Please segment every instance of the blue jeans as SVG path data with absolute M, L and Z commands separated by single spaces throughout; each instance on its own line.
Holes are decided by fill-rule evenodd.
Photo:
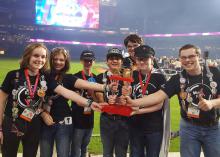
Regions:
M 163 134 L 161 130 L 161 132 L 145 133 L 141 130 L 137 128 L 131 127 L 129 128 L 130 132 L 130 157 L 159 157 L 160 149 L 162 141 L 162 138 Z
M 47 126 L 44 124 L 42 128 L 42 133 L 40 141 L 40 156 L 43 157 L 52 157 L 53 155 L 54 142 L 56 143 L 57 157 L 69 157 L 71 141 L 72 127 L 72 125 L 59 124 L 59 123 L 51 126 Z
M 102 114 L 100 118 L 100 129 L 101 139 L 103 146 L 103 157 L 113 157 L 113 152 L 115 152 L 115 157 L 126 157 L 129 139 L 128 127 L 127 122 L 125 119 L 126 118 L 118 118 L 120 117 L 114 118 L 114 116 L 107 116 Z
M 92 134 L 92 130 L 94 129 L 79 129 L 75 128 L 73 129 L 72 146 L 71 153 L 71 157 L 86 157 L 87 147 L 90 141 L 90 139 Z
M 181 157 L 199 157 L 200 155 L 201 149 L 202 147 L 205 157 L 220 157 L 220 122 L 218 125 L 210 127 L 197 126 L 190 123 L 182 119 L 180 125 L 180 149 Z

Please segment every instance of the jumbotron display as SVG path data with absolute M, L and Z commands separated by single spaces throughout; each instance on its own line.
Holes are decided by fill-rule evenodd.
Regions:
M 99 0 L 36 0 L 36 8 L 35 6 L 36 12 L 36 24 L 44 25 L 63 26 L 73 27 L 84 28 L 88 28 L 95 29 L 99 28 Z

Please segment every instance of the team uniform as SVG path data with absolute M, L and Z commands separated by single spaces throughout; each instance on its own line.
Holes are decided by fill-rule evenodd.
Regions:
M 131 152 L 131 157 L 144 157 L 145 155 L 148 157 L 158 157 L 159 155 L 160 149 L 163 133 L 163 109 L 150 113 L 147 113 L 135 115 L 129 118 L 129 125 Z M 132 89 L 132 93 L 131 98 L 136 99 L 143 97 L 144 95 L 148 95 L 157 92 L 165 82 L 165 79 L 163 75 L 159 73 L 155 73 L 155 69 L 151 69 L 153 70 L 147 75 L 143 75 L 138 71 L 133 71 L 133 76 L 134 82 L 131 83 Z
M 2 148 L 2 153 L 3 157 L 16 157 L 20 141 L 22 141 L 23 145 L 23 156 L 25 157 L 36 156 L 39 142 L 41 127 L 41 121 L 40 114 L 44 97 L 48 87 L 47 82 L 45 75 L 40 72 L 35 76 L 29 76 L 27 69 L 18 69 L 20 70 L 15 70 L 8 72 L 1 86 L 1 90 L 8 94 L 4 117 L 2 126 L 3 130 L 3 134 L 4 138 Z M 55 85 L 51 85 L 55 87 Z
M 100 129 L 101 139 L 103 146 L 103 157 L 106 157 L 113 156 L 114 151 L 116 157 L 126 157 L 129 139 L 128 126 L 127 121 L 127 117 L 124 117 L 119 115 L 115 115 L 107 113 L 102 113 L 100 119 Z M 110 84 L 109 76 L 113 74 L 107 71 L 106 72 L 99 74 L 96 78 L 97 82 L 103 84 L 104 83 Z M 116 96 L 121 96 L 121 94 L 122 82 L 119 82 L 118 88 L 118 92 L 114 94 L 118 95 Z M 108 103 L 108 96 L 112 94 L 111 92 L 107 92 L 104 96 L 104 101 Z
M 40 143 L 40 147 L 41 157 L 52 157 L 54 144 L 54 140 L 56 142 L 56 146 L 57 152 L 58 157 L 69 157 L 72 133 L 72 122 L 71 109 L 67 99 L 53 92 L 53 90 L 49 90 L 47 94 L 48 96 L 48 105 L 46 108 L 52 117 L 54 122 L 56 123 L 51 126 L 44 124 L 43 123 L 42 130 Z M 58 84 L 70 90 L 72 90 L 77 79 L 76 77 L 75 77 L 70 74 L 64 74 L 62 77 L 61 81 L 57 81 Z M 57 74 L 52 72 L 48 75 L 48 76 L 51 81 L 49 82 L 53 82 Z
M 88 107 L 83 107 L 79 106 L 74 102 L 72 102 L 72 116 L 74 125 L 73 132 L 72 142 L 71 157 L 84 157 L 86 156 L 87 148 L 88 144 L 89 144 L 93 129 L 94 125 L 94 113 L 92 109 Z M 74 74 L 74 76 L 81 79 L 86 80 L 90 82 L 96 82 L 95 78 L 95 74 L 91 73 L 89 76 L 84 73 L 84 71 L 79 71 L 78 73 Z M 89 99 L 93 99 L 91 94 L 90 91 L 81 89 L 74 89 L 74 91 L 78 92 L 81 96 L 86 98 Z
M 173 76 L 165 85 L 162 89 L 169 97 L 171 97 L 176 94 L 178 95 L 181 111 L 180 136 L 181 143 L 180 146 L 181 156 L 193 157 L 199 155 L 202 147 L 205 155 L 211 157 L 220 156 L 220 149 L 219 151 L 220 144 L 219 113 L 219 109 L 213 109 L 209 111 L 203 111 L 198 108 L 199 97 L 202 96 L 206 99 L 209 100 L 217 98 L 220 93 L 220 75 L 219 71 L 215 68 L 205 68 L 202 70 L 202 74 L 193 76 L 191 76 L 184 70 L 179 74 Z

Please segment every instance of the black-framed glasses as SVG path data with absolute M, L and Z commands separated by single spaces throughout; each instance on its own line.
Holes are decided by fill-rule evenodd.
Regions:
M 187 60 L 187 59 L 191 60 L 195 59 L 195 57 L 199 56 L 195 54 L 194 55 L 184 56 L 180 56 L 180 59 L 183 60 Z

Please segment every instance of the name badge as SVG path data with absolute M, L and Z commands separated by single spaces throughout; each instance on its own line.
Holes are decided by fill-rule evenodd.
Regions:
M 199 118 L 200 110 L 198 108 L 191 106 L 193 107 L 189 107 L 187 112 L 187 116 L 190 117 L 195 118 Z
M 24 110 L 20 116 L 21 118 L 29 122 L 31 122 L 31 121 L 33 118 L 35 114 L 35 111 L 34 110 L 30 108 L 28 108 L 24 109 Z
M 90 112 L 92 111 L 90 107 L 84 107 L 84 112 L 82 113 L 87 115 L 92 113 Z
M 72 123 L 72 117 L 65 117 L 64 120 L 65 125 L 71 125 Z

